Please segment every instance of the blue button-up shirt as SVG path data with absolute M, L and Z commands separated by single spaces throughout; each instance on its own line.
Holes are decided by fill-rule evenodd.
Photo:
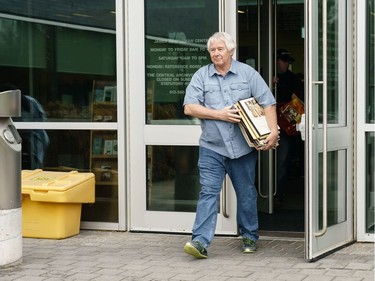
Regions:
M 231 66 L 227 74 L 223 77 L 215 68 L 213 64 L 206 65 L 198 70 L 193 76 L 186 90 L 186 94 L 184 100 L 184 105 L 189 104 L 199 104 L 207 108 L 214 109 L 222 109 L 228 106 L 234 105 L 237 101 L 251 97 L 254 97 L 261 106 L 265 108 L 276 103 L 273 95 L 265 82 L 258 72 L 248 65 L 232 59 Z M 238 124 L 217 120 L 201 119 L 201 126 L 202 132 L 199 142 L 200 146 L 207 148 L 232 159 L 238 158 L 250 152 L 254 149 L 249 146 L 246 141 L 241 132 Z

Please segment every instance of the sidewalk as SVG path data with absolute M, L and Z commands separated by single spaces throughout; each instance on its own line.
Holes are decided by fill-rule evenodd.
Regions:
M 23 243 L 23 261 L 21 265 L 5 269 L 0 269 L 0 280 L 50 281 L 65 280 L 94 280 L 113 281 L 121 280 L 146 281 L 169 280 L 240 281 L 249 280 L 265 280 L 344 281 L 374 281 L 374 243 L 356 243 L 313 263 L 306 262 L 303 258 L 304 244 L 303 240 L 273 240 L 262 238 L 258 241 L 258 251 L 253 254 L 241 254 L 241 239 L 232 237 L 215 237 L 212 245 L 209 249 L 209 258 L 205 260 L 197 260 L 185 254 L 182 249 L 185 243 L 191 238 L 187 235 L 94 231 L 82 231 L 79 235 L 61 240 L 36 239 L 24 238 Z

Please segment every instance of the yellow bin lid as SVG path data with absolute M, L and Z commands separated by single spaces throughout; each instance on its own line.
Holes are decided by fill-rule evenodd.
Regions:
M 95 202 L 95 177 L 93 173 L 80 173 L 76 171 L 64 172 L 44 171 L 40 169 L 35 170 L 23 170 L 21 175 L 22 183 L 22 194 L 24 195 L 28 194 L 32 201 L 67 203 L 91 203 Z

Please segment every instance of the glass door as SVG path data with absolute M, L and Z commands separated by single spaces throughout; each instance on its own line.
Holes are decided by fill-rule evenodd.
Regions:
M 202 66 L 210 62 L 210 58 L 206 48 L 207 39 L 218 30 L 226 31 L 236 38 L 236 1 L 212 1 L 208 0 L 176 1 L 146 0 L 146 1 L 129 1 L 129 53 L 128 88 L 130 94 L 127 102 L 128 116 L 129 169 L 128 182 L 129 189 L 130 230 L 181 232 L 191 232 L 200 186 L 197 166 L 198 156 L 198 141 L 200 134 L 199 120 L 184 115 L 182 105 L 186 88 L 194 72 Z M 223 184 L 217 227 L 217 234 L 237 234 L 235 197 L 230 185 L 230 181 L 226 180 Z
M 352 55 L 351 12 L 352 4 L 350 0 L 345 1 L 337 0 L 322 0 L 318 1 L 306 1 L 307 35 L 306 49 L 307 57 L 307 112 L 306 116 L 307 120 L 306 143 L 307 147 L 306 176 L 307 189 L 306 200 L 306 258 L 310 260 L 315 259 L 353 240 L 353 187 L 352 174 L 353 166 L 352 138 L 353 134 L 352 121 L 352 95 L 353 91 L 352 78 Z

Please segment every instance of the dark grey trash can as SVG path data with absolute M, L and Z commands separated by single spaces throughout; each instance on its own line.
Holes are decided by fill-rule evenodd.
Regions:
M 12 90 L 10 91 L 0 92 L 0 184 L 0 268 L 10 266 L 22 262 L 22 211 L 21 204 L 22 200 L 21 189 L 21 138 L 12 121 L 11 117 L 19 117 L 21 114 L 21 92 L 18 90 Z

